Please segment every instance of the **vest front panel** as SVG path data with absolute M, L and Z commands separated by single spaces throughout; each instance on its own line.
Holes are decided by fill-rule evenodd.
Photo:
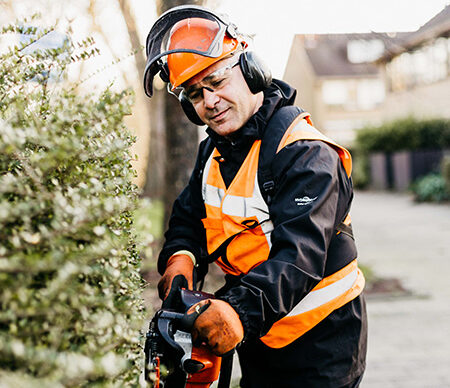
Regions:
M 212 253 L 228 239 L 232 239 L 226 250 L 226 254 L 215 261 L 225 273 L 238 276 L 247 273 L 253 268 L 268 259 L 271 246 L 270 238 L 273 228 L 267 205 L 259 189 L 258 174 L 258 164 L 261 141 L 257 139 L 228 189 L 224 184 L 217 159 L 220 156 L 216 148 L 209 158 L 204 169 L 202 185 L 202 194 L 206 210 L 206 218 L 202 220 L 206 231 L 208 254 Z M 294 341 L 321 321 L 333 311 L 357 297 L 362 291 L 365 281 L 363 274 L 358 267 L 356 259 L 348 258 L 352 262 L 319 282 L 286 316 L 275 323 L 266 335 L 260 338 L 266 345 L 275 348 L 280 348 Z M 312 126 L 309 118 L 303 115 L 295 120 L 287 130 L 281 142 L 278 150 L 297 140 L 320 140 L 326 142 L 336 150 L 349 177 L 352 166 L 351 156 L 348 151 L 323 135 Z
M 208 253 L 215 251 L 227 238 L 239 233 L 231 242 L 226 249 L 226 257 L 219 258 L 216 262 L 225 273 L 236 275 L 244 274 L 267 259 L 271 247 L 270 236 L 273 226 L 269 218 L 268 208 L 259 189 L 257 174 L 259 152 L 261 141 L 255 141 L 244 162 L 228 188 L 226 188 L 220 173 L 219 163 L 216 159 L 220 156 L 217 150 L 213 152 L 206 164 L 203 176 L 202 194 L 206 209 L 207 217 L 202 220 L 206 230 Z M 259 224 L 255 227 L 249 227 L 249 226 Z

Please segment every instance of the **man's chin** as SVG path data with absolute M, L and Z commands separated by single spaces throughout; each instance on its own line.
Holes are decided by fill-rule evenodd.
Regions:
M 218 124 L 215 123 L 209 126 L 213 131 L 222 136 L 226 136 L 229 135 L 237 130 L 239 128 L 236 128 L 228 123 L 224 122 L 226 123 Z

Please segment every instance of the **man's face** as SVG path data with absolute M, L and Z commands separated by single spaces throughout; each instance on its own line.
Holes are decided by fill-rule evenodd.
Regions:
M 251 93 L 244 79 L 239 66 L 237 64 L 238 59 L 237 55 L 222 60 L 212 65 L 185 83 L 185 94 L 194 106 L 195 110 L 204 123 L 206 124 L 219 135 L 226 136 L 241 128 L 258 109 L 262 105 L 263 96 L 262 92 L 255 95 Z

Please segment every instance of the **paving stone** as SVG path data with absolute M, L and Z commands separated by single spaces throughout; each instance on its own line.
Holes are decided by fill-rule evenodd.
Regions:
M 450 267 L 450 205 L 422 204 L 414 203 L 409 195 L 381 192 L 357 192 L 352 210 L 352 217 L 361 264 L 369 265 L 378 276 L 399 278 L 403 285 L 413 292 L 412 296 L 397 298 L 368 298 L 369 338 L 367 369 L 361 387 L 366 388 L 384 387 L 413 388 L 450 387 L 450 283 L 449 279 Z

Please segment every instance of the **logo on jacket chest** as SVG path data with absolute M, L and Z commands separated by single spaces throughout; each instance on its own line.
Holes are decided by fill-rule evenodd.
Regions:
M 302 198 L 295 198 L 295 203 L 299 206 L 304 206 L 309 204 L 315 201 L 318 197 L 311 198 L 307 196 L 303 196 Z

